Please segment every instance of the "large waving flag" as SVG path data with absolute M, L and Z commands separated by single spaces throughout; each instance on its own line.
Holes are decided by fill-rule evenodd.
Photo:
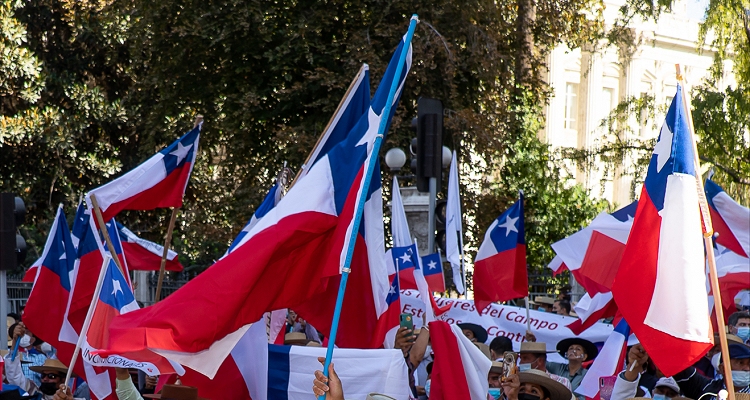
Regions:
M 696 169 L 694 163 L 695 155 L 688 121 L 682 98 L 682 88 L 678 86 L 677 92 L 668 111 L 650 162 L 633 224 L 612 289 L 617 306 L 650 356 L 666 376 L 671 376 L 693 364 L 712 347 L 712 334 L 710 325 L 706 290 L 705 263 Z
M 474 293 L 476 309 L 479 314 L 491 302 L 508 300 L 528 296 L 528 278 L 526 262 L 526 246 L 524 228 L 523 195 L 519 193 L 519 200 L 492 223 L 488 229 L 476 257 L 474 271 Z
M 627 323 L 624 319 L 620 319 L 613 332 L 606 341 L 601 350 L 581 382 L 575 393 L 585 396 L 588 399 L 599 399 L 600 378 L 613 376 L 617 374 L 621 371 L 626 359 L 627 346 L 630 333 L 630 329 Z
M 45 245 L 29 298 L 26 304 L 24 316 L 24 322 L 34 334 L 57 348 L 59 333 L 62 327 L 69 295 L 71 290 L 76 253 L 62 207 L 59 206 Z
M 553 244 L 553 248 L 557 255 L 549 267 L 558 273 L 563 268 L 569 270 L 586 291 L 584 295 L 574 308 L 579 319 L 566 326 L 578 335 L 601 319 L 614 316 L 617 309 L 610 291 L 613 279 L 618 269 L 631 227 L 638 202 L 634 202 L 610 214 L 602 211 L 588 226 L 572 235 Z
M 705 189 L 708 201 L 714 232 L 718 233 L 718 237 L 715 239 L 717 243 L 744 257 L 750 257 L 750 209 L 741 205 L 736 202 L 718 185 L 708 178 L 705 183 Z
M 251 323 L 259 320 L 266 311 L 291 308 L 326 335 L 330 327 L 347 240 L 352 227 L 357 199 L 367 195 L 364 220 L 357 238 L 341 319 L 338 344 L 342 347 L 374 347 L 383 345 L 384 338 L 374 336 L 382 317 L 387 310 L 388 284 L 383 245 L 382 200 L 379 176 L 374 176 L 370 187 L 364 188 L 364 170 L 374 144 L 385 100 L 377 104 L 377 94 L 372 105 L 343 142 L 337 145 L 312 166 L 306 176 L 295 184 L 276 206 L 251 229 L 246 242 L 169 297 L 152 306 L 115 317 L 111 324 L 108 352 L 136 360 L 149 353 L 161 354 L 212 378 Z M 381 86 L 389 87 L 394 74 L 389 66 Z M 216 357 L 199 357 L 215 351 Z M 408 69 L 401 76 L 401 87 Z M 218 291 L 223 294 L 221 298 L 214 296 Z
M 96 349 L 106 346 L 109 336 L 108 328 L 111 321 L 115 316 L 139 309 L 138 305 L 125 277 L 112 259 L 108 258 L 108 263 L 101 282 L 101 289 L 95 301 L 93 314 L 90 326 L 85 338 L 81 354 L 84 361 L 92 365 L 107 367 L 134 368 L 141 370 L 151 376 L 173 373 L 184 374 L 184 369 L 177 365 L 161 357 L 154 355 L 148 359 L 140 359 L 136 361 L 114 355 L 106 357 L 100 357 L 96 355 Z
M 461 295 L 465 291 L 463 279 L 461 271 L 461 261 L 462 231 L 462 219 L 458 172 L 457 171 L 457 161 L 456 152 L 453 150 L 452 160 L 449 173 L 449 178 L 446 209 L 446 258 L 450 262 L 453 273 L 453 280 L 457 290 Z
M 118 234 L 127 264 L 129 270 L 152 271 L 159 271 L 164 248 L 162 245 L 141 238 L 123 225 L 117 222 Z M 178 253 L 169 249 L 164 270 L 178 272 L 184 269 L 178 258 Z
M 460 328 L 456 325 L 449 325 L 443 321 L 435 321 L 429 324 L 432 347 L 435 357 L 432 372 L 432 383 L 430 395 L 430 399 L 443 400 L 463 399 L 470 400 L 485 400 L 489 389 L 487 377 L 492 363 L 469 339 L 464 336 Z
M 177 140 L 169 146 L 122 176 L 104 185 L 92 190 L 87 194 L 87 198 L 94 194 L 102 212 L 103 220 L 107 221 L 123 210 L 148 210 L 165 207 L 181 207 L 185 190 L 196 158 L 201 126 L 200 122 L 196 127 Z

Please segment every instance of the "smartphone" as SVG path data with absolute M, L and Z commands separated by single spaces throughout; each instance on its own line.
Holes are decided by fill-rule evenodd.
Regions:
M 516 357 L 516 353 L 508 351 L 503 354 L 503 374 L 500 381 L 504 382 L 512 375 L 517 373 Z
M 413 330 L 413 314 L 407 313 L 403 313 L 401 314 L 400 315 L 400 325 L 401 327 L 405 327 L 411 330 Z M 412 336 L 413 332 L 408 335 L 408 336 Z
M 610 400 L 615 382 L 616 382 L 617 376 L 607 376 L 603 377 L 600 377 L 599 381 L 600 387 L 600 396 L 601 400 Z

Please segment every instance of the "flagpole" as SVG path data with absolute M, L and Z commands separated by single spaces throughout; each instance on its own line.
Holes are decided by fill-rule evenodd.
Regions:
M 172 238 L 172 235 L 177 215 L 181 207 L 177 207 L 173 208 L 167 231 L 165 238 L 165 242 L 163 248 L 163 252 L 161 260 L 159 273 L 155 296 L 154 303 L 158 302 L 160 299 L 161 292 L 165 271 L 166 262 Z
M 312 150 L 300 168 L 290 186 L 289 189 L 293 187 L 306 168 L 309 168 L 308 164 L 316 150 L 322 141 L 326 133 L 333 124 L 336 117 L 344 106 L 346 100 L 354 88 L 360 77 L 365 72 L 365 64 L 363 64 L 358 71 L 338 105 L 334 113 L 331 117 L 318 139 Z
M 714 233 L 702 178 L 700 174 L 700 162 L 698 154 L 697 141 L 691 112 L 690 111 L 690 101 L 686 93 L 686 90 L 681 72 L 681 68 L 679 64 L 675 64 L 677 81 L 682 85 L 682 94 L 684 111 L 688 120 L 689 129 L 691 134 L 691 140 L 693 147 L 695 168 L 697 175 L 697 186 L 700 210 L 702 215 L 704 243 L 706 251 L 709 268 L 709 278 L 712 290 L 714 294 L 714 306 L 716 315 L 721 347 L 721 353 L 724 369 L 724 377 L 727 389 L 729 393 L 729 400 L 735 400 L 734 384 L 732 380 L 728 347 L 721 295 L 718 279 L 715 257 L 712 239 Z
M 378 154 L 383 140 L 395 94 L 398 88 L 406 56 L 410 48 L 412 39 L 418 18 L 417 14 L 413 14 L 411 19 L 402 50 L 387 99 L 382 112 L 378 131 L 364 176 L 363 190 L 368 190 L 378 158 Z M 353 254 L 367 196 L 363 195 L 359 197 L 353 225 L 347 250 L 345 262 L 342 271 L 339 289 L 336 301 L 324 366 L 323 374 L 327 377 L 336 338 L 345 291 L 352 260 Z M 324 400 L 326 395 L 321 395 L 318 400 Z
M 122 274 L 125 275 L 125 271 L 120 262 L 119 257 L 117 257 L 117 254 L 103 219 L 99 205 L 94 194 L 90 194 L 87 198 L 91 200 L 91 204 L 94 210 L 95 217 L 100 230 L 105 240 L 108 249 L 116 265 Z
M 464 290 L 464 295 L 466 300 L 468 300 L 468 289 L 466 277 L 465 258 L 463 238 L 463 234 L 460 230 L 459 237 L 459 241 L 461 249 L 461 260 L 462 274 Z
M 89 307 L 71 359 L 65 381 L 67 385 L 70 379 L 81 348 L 86 338 L 87 333 L 91 323 L 98 299 L 100 295 L 104 278 L 106 275 L 106 269 L 111 258 L 112 259 L 116 259 L 116 257 L 110 257 L 110 255 L 105 255 L 96 285 L 92 301 Z

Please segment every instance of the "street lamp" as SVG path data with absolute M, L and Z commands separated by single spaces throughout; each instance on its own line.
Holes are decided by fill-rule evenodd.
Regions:
M 449 167 L 452 160 L 452 154 L 451 150 L 447 147 L 446 146 L 442 146 L 442 166 L 443 168 L 447 168 Z
M 387 151 L 385 155 L 385 162 L 391 171 L 399 171 L 405 165 L 406 161 L 406 155 L 404 151 L 398 147 L 394 147 Z

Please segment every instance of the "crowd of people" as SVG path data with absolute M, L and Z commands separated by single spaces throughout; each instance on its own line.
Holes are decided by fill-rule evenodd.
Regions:
M 533 332 L 526 332 L 526 339 L 516 352 L 510 339 L 503 336 L 495 337 L 487 346 L 488 333 L 481 325 L 460 322 L 459 327 L 463 333 L 492 363 L 487 378 L 488 388 L 487 399 L 520 400 L 586 400 L 577 390 L 601 350 L 594 343 L 579 337 L 570 337 L 557 343 L 554 349 L 537 340 Z M 727 388 L 723 373 L 726 360 L 722 359 L 717 335 L 715 347 L 693 366 L 671 377 L 664 376 L 639 343 L 630 346 L 620 373 L 602 382 L 603 387 L 610 383 L 611 394 L 608 400 L 622 400 L 640 397 L 668 400 L 685 398 L 698 399 L 708 396 L 716 398 L 720 390 Z M 0 399 L 90 400 L 91 396 L 86 383 L 78 378 L 76 383 L 64 382 L 68 367 L 56 357 L 56 350 L 37 337 L 14 315 L 9 317 L 9 334 L 12 349 L 17 344 L 17 354 L 11 350 L 4 357 L 4 381 Z M 408 372 L 410 389 L 414 399 L 429 399 L 432 385 L 432 367 L 436 356 L 432 350 L 429 326 L 418 329 L 398 328 L 393 347 L 401 350 Z M 731 314 L 728 324 L 729 364 L 735 393 L 750 393 L 750 313 L 744 311 Z M 125 369 L 116 369 L 116 396 L 122 400 L 152 398 L 193 400 L 199 398 L 197 389 L 179 384 L 163 385 L 156 394 L 157 378 Z M 286 345 L 321 346 L 324 337 L 290 310 L 283 339 Z M 346 383 L 342 383 L 332 362 L 326 378 L 321 370 L 311 371 L 312 393 L 317 396 L 326 395 L 328 400 L 343 400 Z M 564 300 L 550 302 L 550 312 L 569 312 L 569 303 Z M 559 353 L 568 363 L 559 363 L 546 359 L 549 353 Z M 377 400 L 391 397 L 373 393 L 367 399 Z M 600 396 L 605 400 L 608 394 L 603 391 Z

